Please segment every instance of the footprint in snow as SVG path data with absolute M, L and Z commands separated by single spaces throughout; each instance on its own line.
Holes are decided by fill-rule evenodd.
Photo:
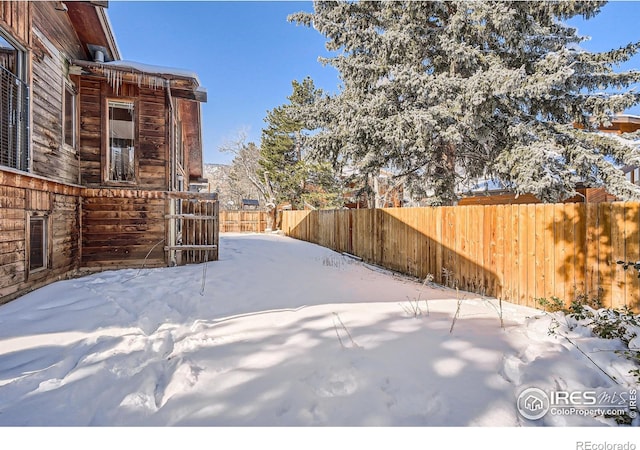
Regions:
M 352 369 L 339 369 L 334 371 L 330 369 L 323 373 L 316 372 L 304 380 L 318 396 L 326 398 L 335 397 L 341 397 L 353 394 L 358 388 L 358 383 L 357 378 L 354 374 Z
M 519 358 L 513 355 L 505 355 L 503 359 L 502 369 L 500 373 L 503 378 L 510 383 L 513 383 L 517 385 L 521 384 L 521 368 L 524 362 Z

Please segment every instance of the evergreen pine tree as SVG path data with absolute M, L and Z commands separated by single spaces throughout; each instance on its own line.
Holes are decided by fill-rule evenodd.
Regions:
M 294 111 L 298 108 L 311 106 L 323 93 L 316 89 L 312 80 L 307 77 L 302 82 L 292 81 L 293 93 L 288 97 L 289 103 L 279 106 L 268 112 L 265 120 L 267 127 L 263 129 L 260 150 L 260 171 L 265 173 L 279 202 L 290 202 L 293 208 L 298 209 L 308 203 L 315 207 L 335 206 L 339 198 L 337 181 L 333 175 L 333 169 L 331 165 L 311 157 L 304 148 L 303 137 L 309 130 L 303 121 L 296 117 Z
M 628 88 L 640 80 L 640 71 L 614 72 L 615 67 L 638 53 L 639 42 L 601 54 L 584 51 L 578 45 L 585 39 L 563 21 L 575 16 L 594 17 L 605 2 L 593 1 L 404 1 L 314 2 L 314 12 L 290 15 L 292 21 L 315 28 L 328 39 L 326 46 L 337 55 L 324 61 L 338 69 L 343 83 L 340 94 L 324 97 L 309 105 L 301 116 L 323 130 L 307 138 L 310 146 L 334 161 L 355 166 L 364 174 L 374 174 L 382 168 L 392 169 L 410 185 L 430 194 L 434 204 L 452 204 L 460 186 L 479 178 L 497 178 L 517 193 L 532 193 L 544 201 L 556 201 L 574 195 L 577 180 L 592 186 L 605 186 L 609 192 L 623 199 L 640 199 L 640 189 L 628 182 L 614 164 L 640 164 L 638 149 L 592 131 L 611 122 L 613 115 L 640 103 L 640 94 Z

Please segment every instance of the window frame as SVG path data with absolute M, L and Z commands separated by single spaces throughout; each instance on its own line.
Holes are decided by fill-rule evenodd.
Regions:
M 23 82 L 27 83 L 28 79 L 27 78 L 28 72 L 27 68 L 28 60 L 28 49 L 26 48 L 9 33 L 0 26 L 0 37 L 13 47 L 16 52 L 16 65 L 15 76 Z
M 21 151 L 16 151 L 15 157 L 16 161 L 16 165 L 4 165 L 0 163 L 0 167 L 7 167 L 24 172 L 30 173 L 32 169 L 31 120 L 31 115 L 32 105 L 30 95 L 31 86 L 29 79 L 29 66 L 30 62 L 29 49 L 23 45 L 20 41 L 13 37 L 11 33 L 0 26 L 0 37 L 14 49 L 16 53 L 15 64 L 15 72 L 10 72 L 24 87 L 25 91 L 23 99 L 25 103 L 17 113 L 22 116 L 22 120 L 25 124 L 24 127 L 19 129 L 20 135 L 16 149 L 21 147 Z
M 62 106 L 62 143 L 63 147 L 76 151 L 78 147 L 78 102 L 78 94 L 77 90 L 72 82 L 68 80 L 64 80 L 63 83 Z M 71 95 L 72 101 L 72 105 L 71 117 L 72 121 L 71 125 L 72 139 L 72 144 L 67 143 L 67 95 L 68 91 Z
M 140 153 L 139 148 L 139 128 L 138 124 L 139 110 L 139 103 L 136 98 L 128 97 L 107 97 L 104 102 L 103 127 L 105 134 L 103 141 L 104 151 L 102 152 L 103 156 L 102 160 L 103 164 L 102 178 L 104 184 L 121 186 L 124 185 L 137 185 L 139 178 L 139 157 Z M 112 150 L 110 142 L 110 122 L 109 113 L 110 105 L 114 103 L 131 103 L 133 110 L 132 117 L 134 137 L 133 136 L 134 166 L 134 171 L 133 180 L 115 180 L 111 178 L 111 158 Z
M 27 253 L 28 260 L 26 266 L 29 274 L 37 273 L 49 269 L 51 259 L 50 256 L 50 244 L 49 215 L 41 213 L 32 212 L 28 214 L 27 227 L 27 242 L 28 246 Z M 42 243 L 41 247 L 42 257 L 42 265 L 37 267 L 32 267 L 33 258 L 32 255 L 33 248 L 32 235 L 32 224 L 35 222 L 42 222 Z

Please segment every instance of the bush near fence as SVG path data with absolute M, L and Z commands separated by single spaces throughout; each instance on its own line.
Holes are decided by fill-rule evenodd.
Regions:
M 634 271 L 623 271 L 616 261 L 640 261 L 640 203 L 615 202 L 609 203 L 504 205 L 312 211 L 286 211 L 283 215 L 282 231 L 289 236 L 361 257 L 366 261 L 419 278 L 432 274 L 436 282 L 447 285 L 457 284 L 463 290 L 505 299 L 514 303 L 535 307 L 540 305 L 536 299 L 556 296 L 568 303 L 579 295 L 600 296 L 604 306 L 617 307 L 627 305 L 637 311 L 640 304 L 640 283 Z

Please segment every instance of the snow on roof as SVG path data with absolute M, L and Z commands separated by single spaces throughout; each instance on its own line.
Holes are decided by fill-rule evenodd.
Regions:
M 170 76 L 194 79 L 200 85 L 200 81 L 198 76 L 195 72 L 183 69 L 152 65 L 133 61 L 121 60 L 116 61 L 100 63 L 101 65 L 141 72 L 147 74 L 162 76 Z
M 479 192 L 496 191 L 500 191 L 506 189 L 505 185 L 499 180 L 489 179 L 479 179 L 481 180 L 476 180 L 474 184 L 469 188 L 467 190 L 475 193 Z
M 614 122 L 615 120 L 624 119 L 631 119 L 640 120 L 640 116 L 639 115 L 627 114 L 616 114 L 613 118 Z

